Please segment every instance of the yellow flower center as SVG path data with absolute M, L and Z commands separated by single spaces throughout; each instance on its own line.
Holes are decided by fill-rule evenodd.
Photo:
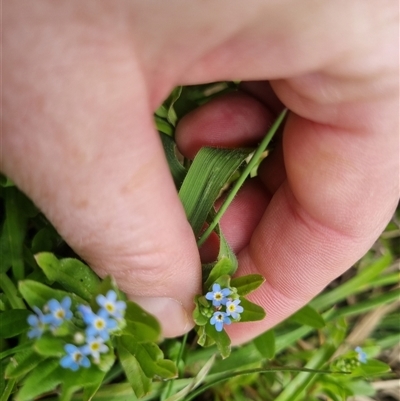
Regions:
M 97 319 L 95 323 L 95 325 L 96 329 L 100 330 L 104 329 L 105 325 L 105 323 L 103 319 Z
M 63 319 L 65 317 L 65 313 L 63 309 L 58 309 L 55 314 L 55 316 L 59 319 Z
M 114 312 L 115 309 L 113 304 L 111 303 L 106 303 L 105 307 L 107 311 L 111 313 Z

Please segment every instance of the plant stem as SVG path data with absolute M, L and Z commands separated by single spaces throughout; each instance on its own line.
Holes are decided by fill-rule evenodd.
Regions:
M 258 161 L 262 153 L 264 152 L 286 115 L 288 110 L 284 109 L 275 121 L 266 135 L 254 153 L 250 161 L 238 179 L 230 192 L 220 208 L 216 214 L 212 222 L 207 229 L 202 235 L 197 244 L 199 247 L 204 244 L 204 243 L 219 222 L 222 216 L 225 212 L 241 187 L 246 179 L 253 169 Z

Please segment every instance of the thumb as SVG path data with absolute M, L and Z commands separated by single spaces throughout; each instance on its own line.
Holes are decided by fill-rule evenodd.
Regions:
M 2 169 L 40 208 L 70 245 L 101 276 L 112 275 L 122 290 L 160 320 L 164 336 L 177 336 L 190 329 L 193 296 L 200 288 L 201 268 L 195 240 L 176 192 L 153 121 L 139 69 L 132 54 L 119 46 L 118 42 L 98 48 L 92 38 L 101 38 L 103 32 L 112 32 L 112 18 L 106 18 L 93 27 L 76 19 L 71 30 L 67 3 L 57 6 L 27 5 L 20 9 L 12 3 L 4 4 L 5 24 L 3 40 L 4 57 L 3 70 L 4 117 L 3 124 L 3 158 Z M 47 46 L 49 36 L 59 46 Z

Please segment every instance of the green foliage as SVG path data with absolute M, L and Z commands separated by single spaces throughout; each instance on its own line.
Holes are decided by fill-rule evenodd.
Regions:
M 156 112 L 155 125 L 159 131 L 173 178 L 196 236 L 202 236 L 199 245 L 210 234 L 203 231 L 207 226 L 218 235 L 221 244 L 215 262 L 203 266 L 203 292 L 195 297 L 195 330 L 182 339 L 162 339 L 158 321 L 119 291 L 111 277 L 101 280 L 68 248 L 56 231 L 25 196 L 5 176 L 0 176 L 0 206 L 5 213 L 0 222 L 0 392 L 0 401 L 31 401 L 44 398 L 48 401 L 87 400 L 99 401 L 146 400 L 167 401 L 214 400 L 243 401 L 251 398 L 258 401 L 311 400 L 343 401 L 356 394 L 376 398 L 373 381 L 394 378 L 385 355 L 398 343 L 399 310 L 392 307 L 399 299 L 399 273 L 392 265 L 399 257 L 399 211 L 379 243 L 348 273 L 288 319 L 244 345 L 233 348 L 226 330 L 218 331 L 210 321 L 215 312 L 225 310 L 226 306 L 214 306 L 206 296 L 215 283 L 230 290 L 229 301 L 240 301 L 243 310 L 232 324 L 263 319 L 266 315 L 262 308 L 248 300 L 247 296 L 264 284 L 264 279 L 261 275 L 235 276 L 238 263 L 219 226 L 220 212 L 213 209 L 214 201 L 228 190 L 227 206 L 251 169 L 252 174 L 260 159 L 256 151 L 250 163 L 244 160 L 253 150 L 230 151 L 221 149 L 203 149 L 192 163 L 177 156 L 174 134 L 176 124 L 186 112 L 204 103 L 217 94 L 237 90 L 235 83 L 217 83 L 176 89 Z M 77 307 L 84 304 L 96 314 L 100 308 L 95 298 L 100 294 L 104 295 L 114 290 L 120 300 L 127 303 L 125 313 L 105 344 L 108 348 L 96 362 L 90 355 L 91 365 L 74 371 L 62 367 L 59 362 L 66 354 L 66 343 L 78 344 L 87 327 Z M 46 310 L 50 299 L 62 300 L 70 296 L 73 317 L 58 327 L 48 327 L 39 338 L 28 338 L 27 334 L 31 328 L 27 321 L 34 307 Z M 369 336 L 360 335 L 360 329 L 368 313 L 374 313 L 375 325 L 369 328 Z M 365 352 L 366 361 L 362 362 L 354 349 L 359 344 Z M 382 315 L 377 319 L 375 314 L 380 311 Z

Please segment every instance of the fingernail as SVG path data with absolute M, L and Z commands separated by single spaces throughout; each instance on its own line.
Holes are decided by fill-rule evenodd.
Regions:
M 191 325 L 188 315 L 186 311 L 180 302 L 172 298 L 158 297 L 132 297 L 132 300 L 137 303 L 148 312 L 155 316 L 161 324 L 163 337 L 176 337 L 184 334 L 190 329 Z

